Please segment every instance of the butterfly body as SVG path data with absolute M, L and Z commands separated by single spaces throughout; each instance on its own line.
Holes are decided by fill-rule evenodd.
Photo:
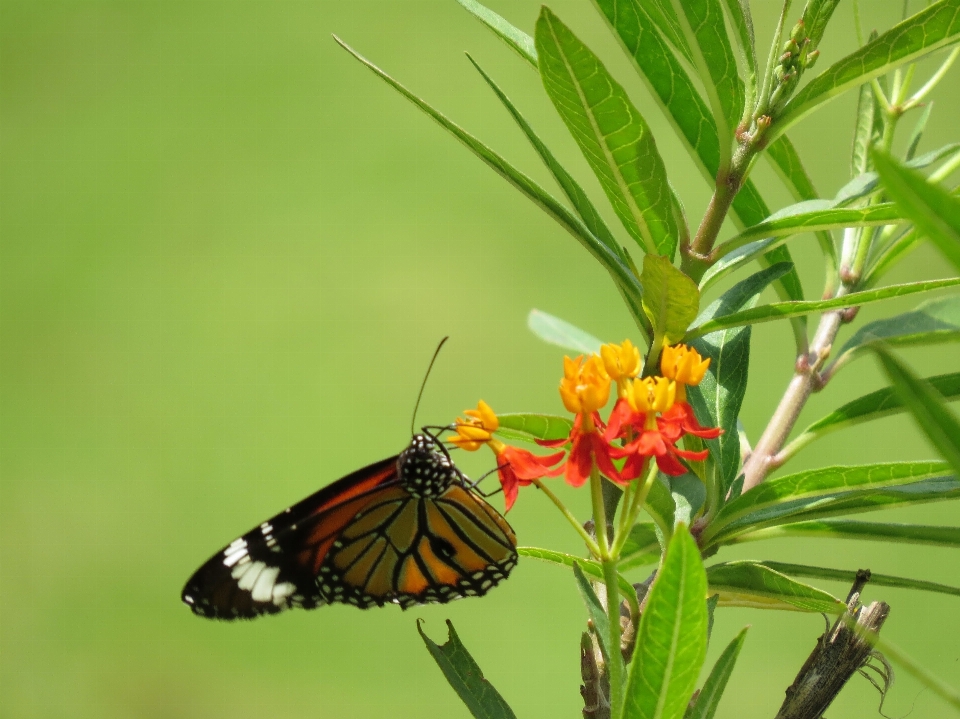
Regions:
M 461 597 L 482 595 L 509 575 L 517 560 L 515 534 L 505 519 L 475 492 L 434 437 L 418 433 L 403 452 L 350 474 L 289 508 L 234 541 L 201 566 L 183 589 L 182 600 L 199 616 L 221 619 L 250 618 L 295 607 L 312 608 L 331 603 L 343 603 L 365 608 L 394 602 L 404 608 L 424 603 L 444 603 Z

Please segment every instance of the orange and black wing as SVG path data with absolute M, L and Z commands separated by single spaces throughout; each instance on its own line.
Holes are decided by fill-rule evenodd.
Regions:
M 399 486 L 383 490 L 336 537 L 325 554 L 317 567 L 320 595 L 325 601 L 347 603 L 363 608 L 393 602 L 404 608 L 418 604 L 437 602 L 443 603 L 466 596 L 481 596 L 507 576 L 516 564 L 516 536 L 507 521 L 476 493 L 459 484 L 453 484 L 437 497 L 415 497 Z
M 275 613 L 291 607 L 315 608 L 330 601 L 321 591 L 317 581 L 318 572 L 326 556 L 343 530 L 369 505 L 384 495 L 398 490 L 397 457 L 391 457 L 357 471 L 331 484 L 273 517 L 237 539 L 212 557 L 197 570 L 183 589 L 182 600 L 198 615 L 210 618 L 225 619 L 252 618 L 267 613 Z

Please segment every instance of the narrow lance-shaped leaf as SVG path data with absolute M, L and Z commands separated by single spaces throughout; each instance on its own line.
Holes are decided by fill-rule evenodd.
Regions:
M 795 123 L 824 103 L 849 89 L 859 86 L 904 63 L 912 61 L 956 40 L 960 32 L 960 0 L 941 0 L 900 23 L 827 69 L 808 84 L 787 104 L 782 114 L 772 126 L 768 141 L 772 141 Z
M 650 129 L 623 89 L 609 74 L 601 62 L 548 8 L 544 7 L 537 23 L 536 41 L 541 76 L 548 94 L 596 175 L 623 225 L 645 252 L 673 256 L 678 242 L 686 233 L 680 211 L 667 182 L 666 171 Z
M 784 238 L 806 232 L 813 232 L 852 227 L 878 226 L 896 223 L 903 219 L 900 209 L 891 202 L 863 208 L 833 208 L 830 201 L 812 201 L 807 201 L 786 209 L 795 213 L 783 216 L 784 211 L 742 232 L 718 246 L 714 252 L 715 257 L 720 258 L 730 252 L 756 240 L 777 237 Z
M 746 87 L 744 103 L 745 112 L 750 112 L 755 105 L 757 92 L 757 78 L 758 74 L 753 23 L 750 9 L 749 0 L 726 0 L 727 14 L 735 31 L 743 60 L 744 81 Z
M 781 609 L 826 613 L 841 613 L 846 605 L 828 593 L 797 581 L 763 564 L 749 560 L 740 560 L 713 565 L 707 568 L 707 578 L 711 593 L 719 593 L 721 606 L 749 606 L 758 608 Z
M 736 538 L 736 543 L 775 538 L 792 537 L 842 539 L 937 546 L 956 548 L 960 548 L 960 527 L 955 527 L 874 522 L 838 519 L 823 519 L 791 523 L 745 533 Z
M 707 182 L 713 187 L 719 167 L 720 153 L 716 126 L 709 110 L 689 77 L 657 30 L 658 25 L 647 10 L 653 0 L 594 0 L 654 97 L 658 102 Z M 733 200 L 731 219 L 741 228 L 757 224 L 771 214 L 752 181 L 748 179 Z M 777 289 L 781 299 L 802 300 L 804 296 L 799 277 L 794 269 L 778 281 Z M 784 247 L 773 247 L 760 262 L 768 266 L 780 262 L 792 262 L 790 252 Z M 795 335 L 804 335 L 805 318 L 797 318 L 794 322 Z M 673 11 L 670 2 L 664 2 L 664 8 Z
M 635 652 L 627 683 L 624 719 L 682 719 L 686 710 L 706 654 L 708 620 L 706 603 L 707 583 L 698 547 L 685 526 L 680 524 L 669 543 L 663 563 L 649 592 L 639 626 Z
M 506 702 L 489 681 L 485 679 L 481 670 L 459 639 L 451 622 L 447 620 L 449 636 L 445 644 L 437 645 L 423 631 L 422 620 L 418 620 L 417 628 L 427 648 L 451 685 L 472 714 L 477 719 L 516 719 L 516 716 Z
M 894 389 L 888 387 L 865 395 L 846 404 L 810 425 L 783 450 L 786 455 L 792 456 L 815 440 L 831 432 L 865 422 L 878 419 L 906 411 Z M 952 373 L 924 379 L 946 399 L 953 400 L 960 398 L 960 373 Z
M 902 211 L 937 247 L 958 272 L 960 270 L 960 200 L 938 185 L 927 181 L 921 174 L 902 166 L 885 153 L 874 151 L 872 158 L 887 193 L 896 203 Z
M 723 651 L 717 660 L 686 719 L 713 719 L 744 642 L 749 627 L 744 627 Z
M 947 279 L 888 286 L 880 289 L 854 293 L 830 300 L 774 303 L 745 310 L 711 320 L 690 328 L 687 334 L 687 340 L 724 328 L 753 324 L 833 309 L 858 306 L 902 296 L 960 285 L 960 278 Z
M 604 575 L 602 565 L 598 562 L 584 559 L 574 555 L 536 547 L 517 547 L 518 555 L 541 560 L 554 565 L 562 566 L 572 569 L 574 564 L 578 565 L 583 573 L 599 581 L 604 581 Z M 618 585 L 621 595 L 630 605 L 634 615 L 639 613 L 636 591 L 631 583 L 621 575 L 618 575 Z
M 812 508 L 825 508 L 831 501 L 835 505 L 847 498 L 867 493 L 877 497 L 886 488 L 917 484 L 922 480 L 938 480 L 948 475 L 949 467 L 945 462 L 903 462 L 870 465 L 826 467 L 768 480 L 725 505 L 700 536 L 703 547 L 730 536 L 758 528 L 798 520 L 793 516 Z M 943 484 L 945 490 L 953 492 L 953 483 Z
M 913 415 L 918 425 L 939 454 L 950 463 L 956 473 L 960 477 L 960 419 L 950 410 L 942 396 L 885 348 L 876 345 L 873 349 L 878 356 L 896 394 Z
M 881 341 L 890 346 L 912 346 L 934 344 L 960 341 L 960 296 L 955 295 L 924 302 L 910 312 L 885 318 L 863 325 L 842 347 L 830 371 L 831 375 L 835 374 L 842 366 L 863 353 L 871 344 Z
M 802 18 L 806 34 L 810 41 L 811 50 L 817 48 L 823 36 L 827 26 L 840 0 L 809 0 L 805 6 Z
M 870 83 L 864 83 L 860 88 L 858 100 L 857 121 L 854 137 L 851 161 L 851 179 L 870 171 L 870 160 L 869 151 L 873 141 L 874 116 L 875 104 L 874 94 Z
M 555 219 L 589 251 L 611 275 L 620 290 L 627 297 L 629 306 L 638 306 L 642 291 L 636 278 L 614 253 L 588 230 L 582 221 L 532 180 L 512 166 L 503 158 L 414 94 L 396 80 L 351 48 L 335 35 L 335 41 L 362 63 L 452 134 L 477 156 Z M 638 315 L 637 321 L 643 323 Z
M 682 338 L 687 328 L 696 317 L 699 309 L 699 291 L 696 285 L 689 277 L 673 266 L 667 258 L 654 255 L 645 255 L 640 280 L 644 288 L 643 301 L 643 308 L 653 328 L 654 338 L 663 338 L 667 344 L 674 344 Z
M 693 341 L 692 346 L 704 357 L 709 357 L 711 364 L 701 383 L 687 389 L 688 400 L 702 422 L 707 426 L 720 427 L 725 431 L 719 438 L 705 441 L 710 451 L 708 465 L 713 471 L 709 481 L 715 503 L 725 496 L 738 471 L 740 462 L 740 449 L 736 423 L 747 386 L 750 344 L 750 327 L 742 327 L 708 334 Z M 791 265 L 780 263 L 757 273 L 737 284 L 709 306 L 700 317 L 700 321 L 707 321 L 715 315 L 733 312 L 756 303 L 762 291 L 771 283 L 791 269 Z
M 723 157 L 729 158 L 730 147 L 743 110 L 744 96 L 743 86 L 738 74 L 737 65 L 727 34 L 720 0 L 671 0 L 675 12 L 681 21 L 681 26 L 693 51 L 694 63 L 701 78 L 718 128 Z
M 913 159 L 916 153 L 935 103 L 930 100 L 925 106 L 913 129 L 909 138 L 905 158 L 908 161 Z
M 622 249 L 596 209 L 577 181 L 567 172 L 525 119 L 504 92 L 468 53 L 467 57 L 505 106 L 545 164 L 591 233 L 607 246 L 624 261 L 626 260 Z
M 578 562 L 574 562 L 572 568 L 577 586 L 596 630 L 596 635 L 599 641 L 601 652 L 605 661 L 609 661 L 610 653 L 608 645 L 609 635 L 609 623 L 606 609 L 600 601 Z
M 856 576 L 856 571 L 848 570 L 839 570 L 828 568 L 769 561 L 765 561 L 759 564 L 787 575 L 838 581 L 848 584 L 852 583 Z M 938 593 L 960 596 L 960 588 L 922 580 L 918 580 L 871 572 L 870 583 L 876 585 L 913 589 Z
M 590 354 L 599 353 L 602 342 L 587 332 L 559 318 L 534 308 L 528 315 L 528 327 L 535 335 L 545 342 L 582 354 Z
M 532 37 L 518 29 L 498 14 L 475 0 L 457 0 L 465 9 L 488 27 L 521 57 L 535 67 L 537 63 L 535 46 Z

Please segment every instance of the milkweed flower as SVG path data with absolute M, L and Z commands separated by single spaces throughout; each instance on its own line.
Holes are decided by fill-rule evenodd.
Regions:
M 706 428 L 700 425 L 686 397 L 686 386 L 697 386 L 702 380 L 710 364 L 710 358 L 703 359 L 695 349 L 681 344 L 673 346 L 664 346 L 661 356 L 661 373 L 664 377 L 674 381 L 677 385 L 676 400 L 672 408 L 662 414 L 661 423 L 665 431 L 672 435 L 675 441 L 684 434 L 690 434 L 703 438 L 714 439 L 724 432 L 719 428 Z
M 668 475 L 677 476 L 686 473 L 686 467 L 679 461 L 679 457 L 701 461 L 706 458 L 707 452 L 692 452 L 678 449 L 675 445 L 676 438 L 662 431 L 658 415 L 669 412 L 675 402 L 677 383 L 664 377 L 650 377 L 634 380 L 627 395 L 627 400 L 633 412 L 633 426 L 638 433 L 637 437 L 616 452 L 616 456 L 627 457 L 621 472 L 622 478 L 627 482 L 642 475 L 649 458 L 654 457 L 659 469 Z
M 601 357 L 596 354 L 585 359 L 581 356 L 574 359 L 564 356 L 564 376 L 560 383 L 559 391 L 565 408 L 576 415 L 569 437 L 558 440 L 538 440 L 538 444 L 548 447 L 558 447 L 571 444 L 565 468 L 565 480 L 574 487 L 582 486 L 590 476 L 594 466 L 609 478 L 619 481 L 619 473 L 612 461 L 611 452 L 612 448 L 603 435 L 604 426 L 598 412 L 609 400 L 611 380 Z
M 457 418 L 455 426 L 456 434 L 449 439 L 451 443 L 467 451 L 475 451 L 485 444 L 494 452 L 498 462 L 497 470 L 505 501 L 505 511 L 509 511 L 515 502 L 521 486 L 528 486 L 532 481 L 546 476 L 555 477 L 563 473 L 563 467 L 551 468 L 563 459 L 563 452 L 545 456 L 538 456 L 528 451 L 507 445 L 492 435 L 499 427 L 499 419 L 490 406 L 480 399 L 476 409 L 464 411 L 466 418 Z
M 610 415 L 605 436 L 609 438 L 619 436 L 622 426 L 628 421 L 632 411 L 626 399 L 626 395 L 629 390 L 630 381 L 639 375 L 642 367 L 639 349 L 627 339 L 619 345 L 611 343 L 605 344 L 600 348 L 600 355 L 607 373 L 617 387 L 617 401 Z

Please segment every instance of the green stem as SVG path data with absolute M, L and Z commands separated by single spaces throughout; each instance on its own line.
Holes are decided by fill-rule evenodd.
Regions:
M 610 719 L 619 719 L 622 715 L 623 695 L 622 691 L 623 679 L 623 663 L 620 649 L 621 641 L 619 576 L 617 570 L 617 562 L 613 558 L 602 561 L 607 597 L 607 607 L 609 630 L 609 660 L 608 673 L 610 685 Z
M 618 533 L 611 551 L 611 555 L 614 559 L 618 559 L 624 545 L 629 536 L 630 529 L 634 526 L 655 480 L 658 470 L 656 462 L 648 459 L 648 464 L 643 481 L 639 489 L 634 494 L 629 505 L 625 504 L 622 519 L 626 517 L 625 521 L 622 521 L 622 529 Z
M 599 548 L 599 555 L 604 574 L 609 630 L 608 676 L 610 685 L 610 719 L 620 719 L 622 712 L 622 658 L 620 654 L 620 602 L 619 577 L 617 571 L 617 560 L 610 552 L 610 539 L 607 533 L 607 521 L 602 488 L 603 478 L 594 462 L 591 468 L 590 481 L 595 531 Z
M 539 479 L 535 479 L 531 482 L 546 495 L 561 512 L 568 521 L 574 528 L 584 541 L 592 555 L 599 558 L 601 554 L 600 548 L 591 536 L 584 530 L 582 525 L 557 496 L 550 490 Z

